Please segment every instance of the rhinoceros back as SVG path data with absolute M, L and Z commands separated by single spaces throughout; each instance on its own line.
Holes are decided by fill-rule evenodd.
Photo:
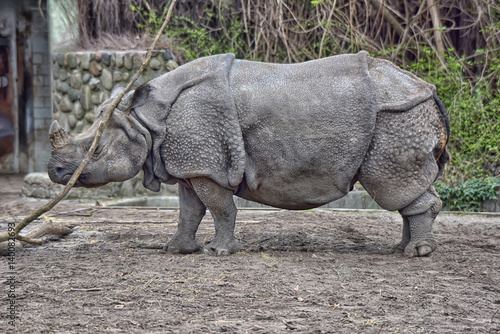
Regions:
M 341 55 L 299 64 L 273 64 L 235 60 L 231 54 L 206 57 L 187 64 L 149 83 L 151 102 L 136 110 L 142 121 L 153 123 L 148 128 L 154 129 L 152 154 L 153 178 L 165 182 L 172 176 L 178 179 L 197 177 L 209 177 L 224 187 L 236 189 L 238 195 L 274 206 L 293 208 L 315 207 L 345 195 L 368 150 L 375 128 L 377 113 L 383 110 L 405 110 L 433 96 L 428 84 L 388 63 L 370 58 L 365 51 L 358 54 Z M 152 110 L 159 110 L 150 118 Z
M 288 203 L 292 208 L 306 202 L 313 206 L 328 202 L 347 193 L 349 185 L 368 149 L 373 132 L 376 116 L 375 94 L 367 69 L 366 57 L 357 55 L 342 55 L 298 64 L 281 65 L 242 61 L 235 61 L 231 69 L 230 84 L 244 139 L 247 158 L 245 170 L 245 180 L 249 189 L 257 196 L 254 200 L 263 201 L 259 197 L 274 198 L 279 202 Z
M 423 101 L 432 95 L 431 91 L 422 92 L 421 86 L 428 87 L 422 81 L 401 71 L 389 63 L 378 61 L 369 57 L 365 51 L 358 54 L 341 55 L 299 64 L 266 64 L 244 61 L 235 61 L 231 67 L 230 84 L 242 131 L 246 155 L 245 178 L 246 188 L 240 192 L 243 197 L 282 207 L 286 204 L 290 208 L 300 208 L 320 205 L 343 196 L 348 192 L 350 183 L 362 162 L 371 142 L 378 112 L 385 109 L 404 110 Z M 398 79 L 394 85 L 389 81 Z

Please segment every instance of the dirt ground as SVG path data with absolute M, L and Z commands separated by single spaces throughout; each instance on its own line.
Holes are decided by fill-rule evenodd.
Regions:
M 399 240 L 402 222 L 398 214 L 381 211 L 364 212 L 320 210 L 302 212 L 239 210 L 237 221 L 237 235 L 244 251 L 228 257 L 218 257 L 209 254 L 175 255 L 165 253 L 161 248 L 175 231 L 178 211 L 172 210 L 128 208 L 108 208 L 87 204 L 64 202 L 41 219 L 63 222 L 73 228 L 74 232 L 60 239 L 49 237 L 42 246 L 30 246 L 15 254 L 14 269 L 10 271 L 7 257 L 0 258 L 0 282 L 5 286 L 0 298 L 0 329 L 12 330 L 8 311 L 10 276 L 15 276 L 15 333 L 24 333 L 305 333 L 500 333 L 500 215 L 439 214 L 433 231 L 441 244 L 431 257 L 413 258 L 392 254 L 392 248 Z M 9 222 L 18 221 L 44 202 L 19 199 L 16 192 L 0 194 L 0 231 L 4 231 Z M 213 223 L 208 213 L 198 232 L 199 242 L 208 242 L 213 235 Z

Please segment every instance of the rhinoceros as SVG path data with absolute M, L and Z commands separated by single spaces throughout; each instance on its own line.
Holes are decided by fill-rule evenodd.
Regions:
M 450 158 L 446 147 L 449 136 L 449 124 L 446 111 L 433 86 L 387 61 L 370 57 L 365 51 L 354 54 L 346 54 L 295 64 L 277 64 L 237 60 L 233 54 L 216 55 L 197 59 L 142 85 L 125 95 L 114 111 L 94 156 L 77 181 L 76 186 L 95 187 L 114 181 L 124 181 L 144 171 L 143 185 L 150 190 L 159 191 L 161 183 L 179 184 L 180 213 L 177 231 L 165 247 L 168 252 L 189 253 L 212 250 L 220 256 L 240 251 L 239 243 L 234 234 L 236 213 L 233 195 L 249 200 L 284 209 L 300 210 L 318 207 L 346 195 L 358 181 L 382 208 L 401 213 L 403 220 L 402 239 L 395 251 L 411 256 L 426 256 L 436 249 L 437 243 L 431 233 L 432 225 L 443 204 L 432 186 Z M 53 182 L 64 184 L 68 182 L 92 142 L 98 122 L 81 134 L 70 138 L 55 120 L 50 129 L 52 154 L 48 164 L 48 173 Z M 214 219 L 215 237 L 204 249 L 194 237 L 207 207 Z M 96 109 L 96 121 L 101 116 L 122 88 L 115 88 L 109 99 Z

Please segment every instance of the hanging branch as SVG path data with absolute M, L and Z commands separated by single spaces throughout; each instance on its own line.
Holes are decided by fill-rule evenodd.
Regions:
M 372 5 L 378 10 L 381 11 L 383 16 L 394 30 L 401 36 L 403 36 L 405 31 L 401 24 L 398 21 L 390 11 L 378 0 L 371 0 Z
M 320 58 L 322 57 L 322 53 L 324 45 L 324 41 L 329 27 L 331 23 L 332 18 L 336 5 L 336 0 L 334 0 L 333 4 L 326 23 L 324 27 L 324 30 L 321 39 L 319 51 L 318 56 Z
M 443 57 L 445 53 L 445 50 L 441 32 L 441 23 L 438 10 L 434 0 L 428 0 L 430 14 L 432 19 L 434 34 L 435 42 L 437 50 L 437 55 L 443 67 L 446 65 L 445 61 Z
M 148 51 L 146 58 L 139 70 L 125 88 L 113 101 L 110 107 L 106 110 L 100 123 L 99 124 L 94 140 L 89 150 L 69 181 L 61 192 L 52 200 L 47 204 L 37 209 L 25 218 L 15 227 L 13 231 L 1 233 L 0 236 L 0 242 L 2 242 L 14 239 L 30 243 L 41 244 L 43 240 L 29 238 L 19 235 L 20 231 L 44 213 L 50 210 L 65 197 L 74 185 L 90 160 L 96 149 L 105 127 L 115 108 L 121 100 L 123 96 L 127 93 L 149 63 L 156 45 L 169 21 L 175 4 L 177 0 L 172 0 L 166 18 L 158 32 L 151 46 Z

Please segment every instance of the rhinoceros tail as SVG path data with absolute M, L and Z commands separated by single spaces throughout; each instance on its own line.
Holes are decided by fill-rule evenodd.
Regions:
M 451 155 L 446 147 L 449 139 L 450 133 L 450 128 L 448 116 L 448 113 L 442 102 L 437 95 L 436 91 L 434 89 L 433 93 L 433 97 L 439 109 L 441 118 L 445 129 L 445 133 L 438 144 L 435 149 L 435 158 L 439 169 L 435 180 L 437 180 L 442 173 L 445 167 L 446 163 L 448 163 L 451 158 Z

